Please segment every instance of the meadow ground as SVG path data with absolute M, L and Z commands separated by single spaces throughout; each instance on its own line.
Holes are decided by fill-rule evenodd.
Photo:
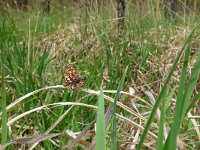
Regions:
M 200 88 L 199 80 L 200 62 L 200 31 L 198 14 L 192 13 L 176 15 L 174 19 L 166 19 L 161 11 L 157 12 L 153 10 L 140 13 L 131 10 L 131 5 L 128 5 L 126 10 L 125 29 L 123 36 L 119 38 L 116 14 L 116 8 L 112 6 L 104 7 L 98 11 L 91 10 L 87 13 L 76 8 L 57 11 L 53 9 L 50 15 L 44 15 L 39 11 L 29 10 L 25 12 L 20 10 L 8 8 L 0 14 L 0 60 L 1 68 L 0 72 L 1 86 L 0 102 L 1 144 L 9 149 L 42 149 L 81 149 L 94 148 L 96 138 L 96 149 L 101 149 L 105 146 L 109 149 L 114 149 L 116 145 L 120 149 L 133 149 L 137 148 L 162 149 L 185 149 L 199 149 L 200 134 L 199 127 L 199 102 L 200 96 L 198 92 Z M 66 70 L 70 63 L 82 77 L 87 77 L 83 85 L 75 90 L 70 90 L 66 88 L 64 79 L 66 75 Z M 114 103 L 116 114 L 116 119 L 110 111 Z M 104 96 L 100 91 L 102 85 Z M 104 119 L 104 110 L 106 119 Z

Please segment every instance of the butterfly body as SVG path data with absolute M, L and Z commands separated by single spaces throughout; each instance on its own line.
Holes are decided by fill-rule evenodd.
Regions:
M 67 68 L 67 72 L 65 73 L 67 73 L 65 77 L 64 78 L 65 85 L 69 90 L 73 90 L 80 87 L 81 85 L 82 87 L 82 85 L 86 79 L 86 77 L 82 77 L 73 69 L 71 65 L 70 64 Z

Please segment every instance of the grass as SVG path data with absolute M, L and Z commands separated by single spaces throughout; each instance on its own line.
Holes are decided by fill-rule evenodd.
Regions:
M 1 130 L 1 148 L 14 149 L 41 149 L 66 148 L 83 149 L 95 149 L 94 143 L 96 139 L 96 148 L 113 149 L 134 148 L 141 149 L 174 149 L 179 148 L 198 149 L 200 133 L 197 127 L 199 123 L 198 113 L 199 87 L 198 83 L 199 71 L 199 31 L 198 27 L 199 19 L 195 14 L 187 20 L 185 16 L 178 16 L 172 20 L 165 19 L 157 8 L 155 13 L 152 8 L 148 13 L 132 12 L 132 4 L 128 3 L 126 15 L 126 31 L 122 39 L 118 38 L 117 27 L 117 21 L 115 14 L 115 4 L 104 5 L 98 12 L 90 9 L 88 18 L 83 13 L 84 11 L 76 9 L 74 13 L 63 10 L 58 12 L 54 7 L 50 16 L 44 16 L 41 12 L 30 10 L 26 12 L 9 9 L 4 12 L 0 12 L 0 33 L 1 91 L 0 95 L 1 103 L 0 114 Z M 88 77 L 82 88 L 72 91 L 63 86 L 63 78 L 66 73 L 66 67 L 69 63 L 83 76 Z M 113 118 L 106 119 L 105 112 L 114 105 Z M 92 123 L 97 116 L 96 131 Z M 98 90 L 101 84 L 103 89 Z M 152 2 L 150 7 L 155 7 Z
M 153 109 L 152 110 L 146 126 L 143 134 L 140 140 L 140 142 L 138 146 L 138 149 L 141 149 L 143 143 L 149 129 L 154 116 L 160 104 L 162 99 L 164 98 L 166 89 L 169 82 L 174 71 L 178 64 L 179 59 L 182 54 L 184 49 L 185 49 L 187 44 L 188 44 L 191 39 L 191 37 L 194 32 L 194 30 L 193 30 L 190 35 L 187 39 L 184 45 L 176 58 L 176 59 L 168 76 L 160 93 L 157 99 L 156 104 L 155 104 Z M 189 52 L 189 48 L 188 47 L 185 56 L 184 63 L 185 61 L 182 71 L 182 76 L 181 76 L 179 89 L 177 99 L 178 102 L 176 104 L 177 107 L 175 107 L 174 122 L 178 121 L 179 123 L 180 121 L 180 114 L 184 112 L 180 112 L 180 109 L 183 97 L 183 91 L 186 78 L 186 73 L 187 69 Z M 168 142 L 168 145 L 173 146 L 166 149 L 176 149 L 176 143 L 172 143 L 177 141 L 173 139 L 176 139 L 177 135 L 173 131 L 171 132 L 175 135 L 171 136 L 170 135 L 167 137 L 171 139 L 170 144 Z M 177 134 L 180 124 L 181 123 L 174 125 L 171 130 L 175 129 Z M 179 114 L 176 114 L 176 111 L 179 111 Z M 197 76 L 198 78 L 198 75 Z M 192 90 L 193 92 L 193 89 Z
M 2 86 L 0 86 L 1 88 L 1 106 L 2 114 L 2 118 L 1 122 L 2 122 L 1 128 L 2 132 L 1 137 L 1 142 L 2 144 L 6 144 L 7 142 L 8 135 L 7 120 L 8 120 L 6 108 L 6 97 L 5 82 L 4 71 L 2 65 L 1 67 L 1 71 L 2 73 L 0 85 Z
M 106 136 L 105 131 L 105 126 L 104 117 L 105 119 L 104 110 L 104 99 L 102 87 L 100 89 L 99 102 L 98 106 L 97 119 L 97 123 L 96 138 L 96 145 L 95 149 L 99 150 L 103 149 L 101 150 L 106 150 L 106 145 L 105 136 L 106 138 L 105 134 Z

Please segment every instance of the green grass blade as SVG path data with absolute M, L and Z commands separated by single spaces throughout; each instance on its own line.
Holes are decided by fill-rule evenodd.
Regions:
M 0 82 L 1 92 L 2 98 L 1 102 L 2 116 L 2 127 L 1 140 L 1 144 L 5 144 L 7 142 L 7 138 L 8 134 L 6 133 L 8 133 L 7 122 L 7 118 L 6 103 L 6 95 L 5 86 L 4 71 L 3 66 L 1 66 L 1 68 L 2 76 L 0 76 L 1 78 Z
M 191 102 L 186 112 L 187 114 L 189 112 L 192 107 L 196 104 L 199 99 L 200 101 L 200 93 L 199 93 L 196 95 L 195 96 Z
M 148 120 L 145 128 L 140 140 L 139 144 L 137 145 L 137 149 L 140 150 L 142 147 L 142 145 L 150 128 L 150 126 L 152 122 L 157 109 L 158 108 L 161 101 L 164 95 L 167 85 L 169 82 L 173 73 L 173 72 L 178 64 L 178 62 L 186 46 L 190 40 L 195 30 L 195 28 L 190 34 L 186 40 L 186 41 L 180 51 L 176 58 L 174 63 L 172 67 L 164 84 L 163 88 L 162 88 L 160 93 L 159 94 L 155 104 L 152 110 Z
M 119 94 L 122 88 L 122 86 L 124 82 L 128 68 L 128 66 L 127 66 L 122 76 L 122 78 L 119 84 L 116 95 L 115 96 L 113 106 L 113 112 L 112 127 L 112 131 L 111 144 L 111 148 L 112 150 L 116 150 L 117 148 L 116 132 L 116 114 L 115 116 L 116 111 L 116 107 L 117 101 L 119 97 Z
M 165 101 L 165 106 L 164 111 L 165 113 L 168 108 L 173 96 L 175 92 L 177 87 L 175 86 L 171 91 L 168 97 L 167 98 L 166 103 Z
M 102 87 L 100 87 L 100 94 L 98 102 L 99 102 L 98 106 L 97 119 L 97 124 L 96 139 L 96 145 L 95 149 L 98 150 L 106 150 L 105 132 L 105 126 L 104 117 L 105 119 L 104 114 L 104 99 Z
M 43 54 L 40 62 L 39 63 L 37 71 L 38 75 L 41 76 L 45 68 L 45 65 L 48 63 L 49 59 L 49 51 L 47 50 L 45 50 Z
M 164 130 L 164 124 L 165 110 L 165 99 L 163 99 L 162 104 L 161 110 L 160 121 L 159 125 L 158 138 L 156 148 L 156 150 L 160 150 L 163 149 L 163 144 L 164 134 L 163 136 Z

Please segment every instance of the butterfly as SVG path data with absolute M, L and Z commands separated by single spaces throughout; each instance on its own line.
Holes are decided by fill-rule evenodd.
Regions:
M 66 76 L 64 78 L 65 85 L 69 90 L 73 90 L 77 88 L 81 87 L 86 79 L 86 77 L 81 77 L 75 70 L 71 65 L 68 65 L 66 72 Z

